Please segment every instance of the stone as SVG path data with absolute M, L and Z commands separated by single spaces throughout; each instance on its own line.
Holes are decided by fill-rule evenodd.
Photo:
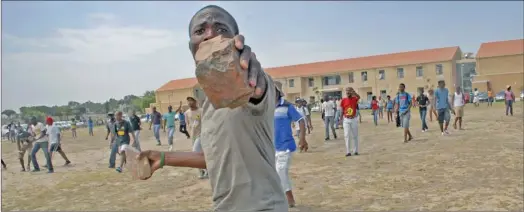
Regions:
M 195 55 L 196 67 L 195 71 L 197 80 L 208 99 L 215 109 L 226 108 L 235 108 L 247 104 L 255 89 L 249 86 L 247 76 L 247 71 L 242 70 L 240 63 L 240 54 L 236 47 L 233 39 L 225 38 L 218 36 L 217 37 L 201 43 Z
M 135 148 L 130 146 L 126 146 L 124 150 L 126 154 L 126 165 L 129 169 L 131 173 L 133 179 L 138 179 L 143 180 L 147 179 L 151 177 L 152 173 L 150 165 L 149 160 L 148 158 L 143 158 L 139 160 L 137 158 L 140 152 Z

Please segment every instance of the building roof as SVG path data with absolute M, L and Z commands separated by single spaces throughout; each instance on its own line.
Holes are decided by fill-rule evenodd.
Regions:
M 460 49 L 457 45 L 456 47 L 449 47 L 423 50 L 404 52 L 355 58 L 327 61 L 278 67 L 266 68 L 265 71 L 274 78 L 279 78 L 317 75 L 333 73 L 345 71 L 361 70 L 400 66 L 405 65 L 418 64 L 447 61 L 453 60 L 455 55 Z M 198 84 L 197 78 L 186 78 L 182 79 L 172 80 L 160 87 L 157 91 L 161 91 L 191 88 Z
M 453 60 L 456 54 L 461 49 L 457 46 L 451 47 L 431 49 L 388 54 L 362 57 L 345 59 L 312 63 L 278 67 L 264 69 L 274 78 L 280 78 L 302 76 L 308 76 L 332 73 L 345 71 L 362 70 L 380 68 L 393 67 L 405 65 L 429 63 L 434 62 L 448 61 Z
M 165 91 L 181 89 L 192 88 L 198 84 L 198 82 L 196 78 L 186 78 L 184 79 L 180 79 L 172 80 L 168 82 L 155 91 L 157 91 L 157 92 L 161 91 Z
M 507 56 L 511 55 L 524 54 L 524 39 L 521 39 L 517 40 L 513 40 L 501 41 L 482 43 L 477 53 L 477 58 L 482 58 L 502 56 Z

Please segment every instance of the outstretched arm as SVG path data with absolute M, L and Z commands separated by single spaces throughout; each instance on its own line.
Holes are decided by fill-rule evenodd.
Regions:
M 206 169 L 206 165 L 204 155 L 202 152 L 164 152 L 149 150 L 141 152 L 138 156 L 138 161 L 144 158 L 148 158 L 152 173 L 157 170 L 164 166 L 183 167 L 193 168 Z M 150 176 L 146 178 L 147 180 Z

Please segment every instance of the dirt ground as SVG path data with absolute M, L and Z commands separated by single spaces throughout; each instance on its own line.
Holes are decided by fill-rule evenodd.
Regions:
M 317 114 L 314 119 L 314 133 L 307 137 L 310 144 L 310 152 L 294 154 L 291 171 L 298 208 L 293 211 L 326 210 L 511 210 L 523 210 L 524 179 L 523 166 L 523 111 L 521 103 L 515 104 L 515 116 L 504 116 L 504 105 L 500 103 L 489 109 L 485 104 L 478 108 L 468 105 L 465 109 L 464 131 L 450 130 L 451 135 L 442 137 L 435 121 L 429 123 L 430 132 L 420 132 L 420 121 L 417 108 L 412 111 L 411 129 L 415 139 L 407 144 L 403 144 L 402 130 L 382 119 L 376 128 L 372 123 L 372 118 L 369 111 L 362 111 L 363 122 L 360 126 L 360 156 L 346 158 L 342 130 L 336 130 L 340 138 L 324 143 L 324 127 Z M 16 145 L 6 141 L 2 142 L 2 159 L 7 163 L 8 169 L 2 171 L 2 210 L 57 210 L 72 211 L 131 210 L 135 211 L 152 210 L 209 210 L 212 206 L 209 181 L 197 179 L 197 171 L 193 169 L 168 167 L 158 171 L 148 181 L 132 181 L 129 172 L 118 173 L 108 167 L 109 152 L 104 129 L 96 128 L 94 137 L 89 137 L 85 129 L 79 130 L 79 138 L 73 140 L 69 132 L 64 135 L 63 148 L 74 165 L 67 167 L 61 166 L 64 162 L 58 154 L 53 159 L 56 168 L 54 174 L 21 172 L 17 156 Z M 155 146 L 152 131 L 142 130 L 141 143 L 143 149 L 167 150 L 167 145 Z M 175 147 L 177 151 L 190 150 L 190 141 L 178 132 L 175 136 Z M 40 152 L 37 158 L 41 164 L 46 162 Z M 164 144 L 166 134 L 162 134 Z

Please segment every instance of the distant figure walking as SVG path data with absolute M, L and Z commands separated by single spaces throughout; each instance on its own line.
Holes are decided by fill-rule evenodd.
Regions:
M 511 90 L 511 86 L 508 85 L 506 91 L 504 92 L 505 96 L 506 114 L 507 117 L 508 115 L 508 111 L 513 117 L 513 103 L 515 100 L 515 96 L 513 92 Z
M 72 137 L 75 138 L 77 137 L 77 130 L 76 132 L 77 127 L 77 123 L 75 119 L 73 119 L 75 118 L 71 119 L 71 127 Z
M 435 98 L 434 91 L 435 90 L 432 89 L 428 90 L 428 95 L 429 103 L 427 110 L 429 114 L 430 120 L 431 123 L 433 120 L 433 116 L 434 114 L 436 120 L 438 117 L 436 110 L 436 103 Z
M 337 135 L 336 134 L 334 125 L 335 109 L 335 105 L 333 101 L 327 97 L 325 97 L 322 109 L 323 109 L 324 116 L 325 130 L 325 141 L 326 141 L 330 140 L 329 131 L 330 128 L 335 139 L 337 139 Z
M 89 136 L 94 136 L 93 130 L 94 124 L 92 119 L 90 118 L 92 117 L 89 117 L 87 123 L 88 124 Z
M 373 120 L 376 127 L 378 125 L 379 109 L 380 108 L 378 104 L 378 102 L 376 98 L 376 96 L 372 96 L 371 107 L 373 116 Z
M 388 113 L 386 113 L 388 121 L 388 125 L 389 123 L 394 121 L 393 118 L 392 111 L 393 113 L 393 105 L 394 105 L 390 95 L 387 96 L 386 108 L 386 112 Z
M 488 96 L 488 100 L 487 107 L 492 107 L 493 99 L 493 93 L 491 89 L 489 87 L 487 92 Z
M 453 96 L 452 101 L 454 105 L 455 114 L 455 118 L 453 126 L 455 130 L 456 128 L 457 130 L 457 121 L 459 124 L 459 129 L 462 130 L 462 125 L 464 113 L 464 106 L 466 102 L 464 94 L 462 91 L 460 86 L 457 86 L 456 91 Z

